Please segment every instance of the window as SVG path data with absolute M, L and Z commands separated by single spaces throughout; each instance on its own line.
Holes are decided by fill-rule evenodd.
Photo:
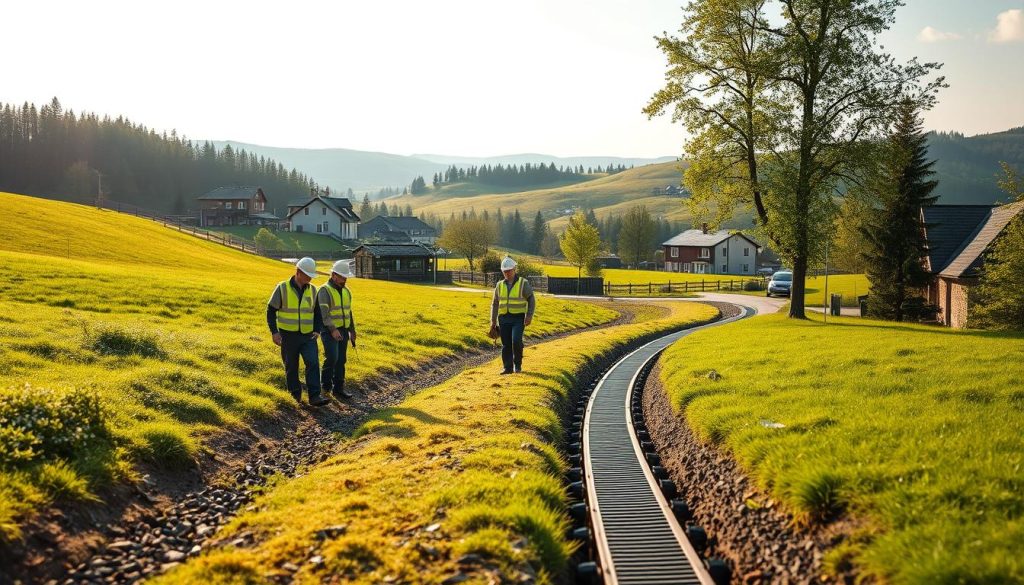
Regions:
M 749 265 L 747 264 L 743 264 L 743 272 L 745 273 L 749 272 Z
M 673 258 L 677 258 L 679 255 L 679 251 L 677 247 L 672 247 L 670 250 L 670 256 Z
M 683 266 L 683 272 L 688 273 L 690 272 L 690 263 L 684 263 Z
M 302 211 L 304 211 L 304 215 L 309 215 L 309 208 L 307 207 Z
M 727 257 L 728 252 L 728 248 L 724 246 L 723 245 L 722 252 L 723 257 Z
M 748 257 L 749 255 L 749 248 L 747 247 L 744 248 L 744 254 L 743 252 L 744 257 Z
M 246 202 L 244 201 L 239 201 L 238 205 L 238 209 L 241 210 L 245 210 L 246 208 Z
M 329 221 L 324 221 L 323 224 L 323 233 L 328 233 L 330 232 Z
M 228 201 L 230 202 L 225 202 L 225 209 L 230 210 L 234 207 L 233 206 L 232 202 Z
M 316 232 L 318 233 L 322 233 L 322 228 L 323 228 L 322 224 L 318 224 L 320 223 L 316 224 Z
M 722 267 L 722 274 L 726 274 L 728 271 L 728 266 L 723 264 Z
M 701 248 L 700 257 L 701 258 L 709 258 L 710 256 L 710 252 L 709 248 Z
M 300 232 L 299 233 L 303 232 L 303 227 L 300 223 L 299 225 L 296 225 L 296 232 Z
M 321 209 L 322 211 L 322 215 L 327 215 L 327 209 L 326 207 L 322 207 Z

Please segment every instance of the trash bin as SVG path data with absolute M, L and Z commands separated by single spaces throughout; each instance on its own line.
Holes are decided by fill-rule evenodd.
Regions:
M 842 294 L 831 294 L 830 303 L 830 314 L 833 316 L 840 316 L 841 314 Z
M 867 309 L 868 295 L 859 295 L 858 298 L 858 303 L 861 317 L 867 317 Z

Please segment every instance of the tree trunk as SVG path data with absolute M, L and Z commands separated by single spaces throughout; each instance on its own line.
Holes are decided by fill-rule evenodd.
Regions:
M 795 258 L 793 267 L 792 282 L 790 293 L 790 308 L 789 317 L 793 318 L 806 319 L 805 304 L 805 280 L 807 272 L 807 258 L 805 254 Z

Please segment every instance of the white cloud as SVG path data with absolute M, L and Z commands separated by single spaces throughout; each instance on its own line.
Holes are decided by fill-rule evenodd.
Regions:
M 960 34 L 949 32 L 943 32 L 931 26 L 927 26 L 918 33 L 917 38 L 918 41 L 926 43 L 935 43 L 947 41 L 958 40 L 962 38 Z
M 1011 9 L 999 14 L 997 18 L 997 24 L 995 29 L 989 33 L 989 41 L 995 43 L 1004 43 L 1024 41 L 1024 10 L 1018 9 Z

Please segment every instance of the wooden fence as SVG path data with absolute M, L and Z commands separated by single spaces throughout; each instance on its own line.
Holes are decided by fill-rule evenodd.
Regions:
M 229 234 L 213 232 L 184 223 L 181 219 L 131 205 L 109 200 L 96 203 L 98 207 L 153 220 L 168 228 L 248 253 L 257 255 L 262 251 L 253 243 Z
M 606 296 L 669 296 L 673 294 L 697 292 L 738 291 L 765 291 L 765 281 L 761 279 L 740 279 L 741 280 L 690 281 L 658 283 L 631 283 L 623 284 L 605 283 L 604 292 Z
M 466 271 L 445 271 L 451 274 L 451 283 L 459 283 L 476 284 L 488 287 L 492 289 L 503 276 L 500 272 L 481 273 Z M 549 282 L 550 278 L 546 276 L 528 276 L 527 278 L 534 291 L 539 292 L 549 292 Z

